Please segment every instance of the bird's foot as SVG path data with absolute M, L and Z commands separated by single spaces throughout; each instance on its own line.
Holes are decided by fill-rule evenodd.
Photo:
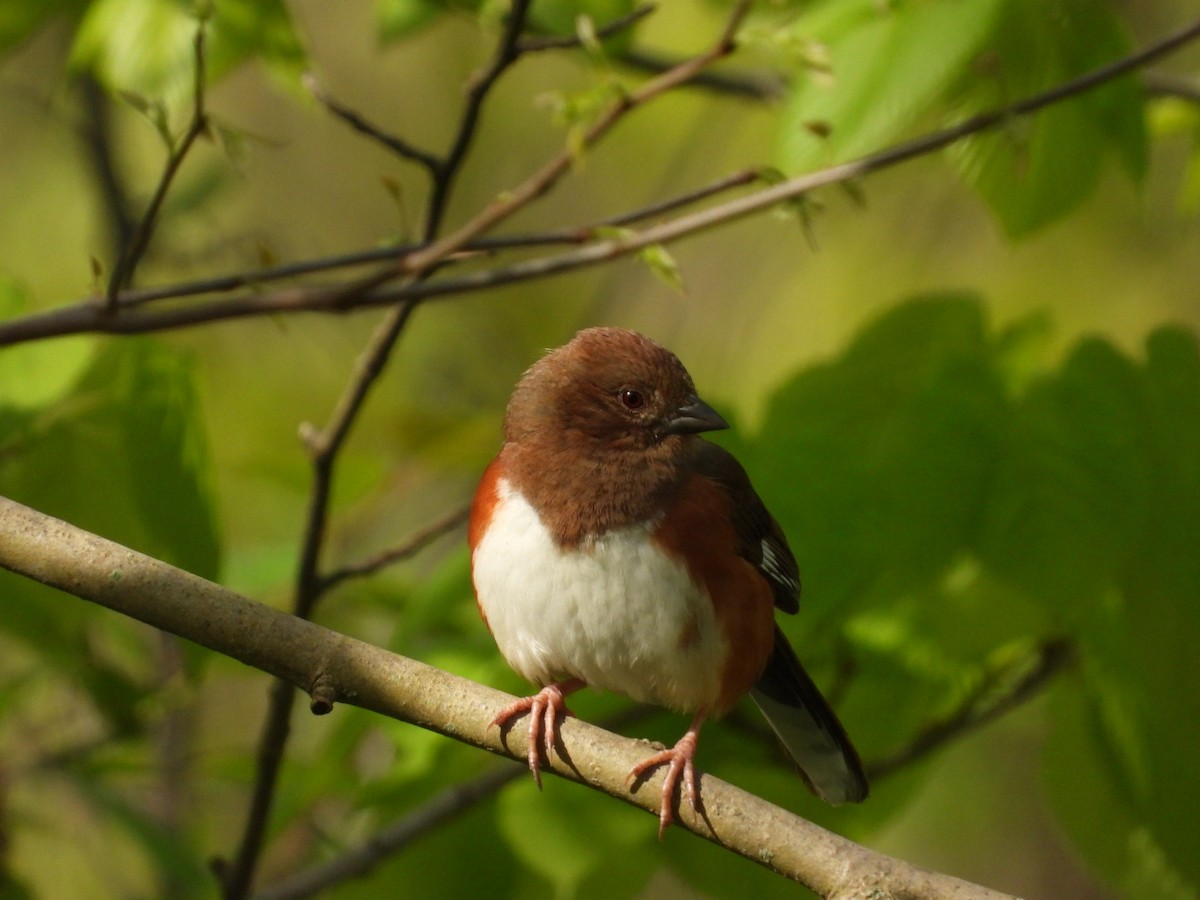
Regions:
M 560 717 L 572 715 L 565 702 L 566 695 L 584 686 L 584 682 L 576 678 L 544 686 L 537 694 L 520 699 L 499 712 L 490 724 L 504 728 L 508 727 L 512 719 L 526 712 L 530 714 L 527 762 L 540 791 L 542 785 L 540 773 L 541 763 L 541 749 L 543 745 L 548 759 L 558 738 Z
M 629 779 L 631 783 L 640 779 L 650 770 L 660 765 L 668 765 L 661 792 L 660 819 L 658 834 L 660 840 L 674 820 L 673 806 L 676 790 L 682 777 L 684 790 L 683 794 L 692 808 L 696 811 L 699 797 L 696 772 L 693 761 L 698 742 L 699 725 L 697 721 L 672 748 L 658 753 L 637 764 L 630 773 Z

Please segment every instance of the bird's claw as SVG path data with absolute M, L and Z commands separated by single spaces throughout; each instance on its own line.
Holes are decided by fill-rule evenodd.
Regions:
M 552 684 L 541 689 L 537 694 L 518 700 L 499 712 L 489 725 L 504 728 L 516 717 L 526 712 L 530 713 L 527 764 L 534 777 L 538 790 L 542 788 L 541 773 L 541 748 L 544 747 L 547 761 L 558 739 L 558 725 L 560 717 L 573 715 L 565 704 L 565 691 L 560 684 Z
M 675 793 L 682 776 L 683 790 L 681 802 L 685 796 L 693 810 L 697 810 L 699 794 L 694 759 L 697 743 L 697 734 L 690 729 L 671 749 L 661 751 L 637 764 L 630 773 L 629 779 L 631 783 L 643 777 L 650 770 L 660 765 L 667 764 L 668 768 L 664 777 L 661 793 L 658 838 L 662 840 L 666 830 L 674 820 L 673 806 Z

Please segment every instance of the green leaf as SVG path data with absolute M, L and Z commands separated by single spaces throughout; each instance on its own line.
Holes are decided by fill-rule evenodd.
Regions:
M 532 30 L 564 37 L 577 35 L 580 19 L 585 17 L 596 29 L 631 13 L 637 0 L 543 0 L 532 5 L 530 23 Z
M 63 14 L 76 14 L 88 4 L 89 0 L 37 0 L 37 2 L 26 2 L 16 0 L 4 4 L 0 12 L 0 55 L 23 42 L 54 17 Z
M 89 362 L 95 350 L 96 342 L 90 335 L 46 341 L 24 343 L 0 350 L 0 410 L 7 405 L 17 409 L 33 409 L 43 406 L 61 395 Z M 26 286 L 17 280 L 0 274 L 0 321 L 14 318 L 31 310 L 30 296 Z M 0 455 L 6 442 L 5 420 L 0 414 Z M 7 438 L 16 438 L 10 431 Z
M 192 99 L 195 67 L 194 40 L 203 14 L 195 4 L 173 0 L 95 0 L 88 6 L 76 33 L 71 57 L 74 67 L 91 69 L 110 89 L 159 99 L 169 110 L 187 106 Z M 298 85 L 298 77 L 307 64 L 306 54 L 283 0 L 223 0 L 213 6 L 206 20 L 205 65 L 208 82 L 213 83 L 247 60 L 257 59 L 288 85 Z
M 331 895 L 339 900 L 377 900 L 380 896 L 394 893 L 397 885 L 404 885 L 403 895 L 410 900 L 443 900 L 448 897 L 469 897 L 479 894 L 482 877 L 486 880 L 487 892 L 498 897 L 536 898 L 550 895 L 547 883 L 523 870 L 505 841 L 497 839 L 496 800 L 490 800 L 470 806 L 446 824 L 423 835 L 419 843 L 408 852 L 393 855 L 371 872 L 369 877 L 351 880 L 339 885 Z M 464 848 L 469 848 L 469 861 L 464 859 Z M 410 802 L 398 808 L 412 808 Z
M 538 791 L 530 778 L 505 789 L 498 802 L 498 822 L 502 836 L 525 865 L 554 885 L 554 897 L 593 896 L 585 887 L 592 880 L 605 881 L 605 897 L 634 896 L 644 886 L 656 864 L 654 854 L 646 851 L 658 831 L 653 819 L 641 812 L 595 792 L 555 779 L 548 781 L 546 792 Z M 613 859 L 623 860 L 618 872 L 611 864 Z
M 1047 764 L 1063 824 L 1095 867 L 1132 896 L 1186 896 L 1200 884 L 1200 860 L 1196 855 L 1193 798 L 1200 789 L 1200 777 L 1188 762 L 1200 740 L 1200 704 L 1196 694 L 1192 644 L 1200 630 L 1200 554 L 1200 353 L 1195 334 L 1164 328 L 1150 336 L 1143 366 L 1125 357 L 1104 341 L 1083 340 L 1059 371 L 1034 385 L 1013 416 L 1012 441 L 996 479 L 995 497 L 979 552 L 994 573 L 1041 599 L 1046 608 L 1079 643 L 1084 675 L 1083 697 L 1069 713 L 1057 716 Z
M 206 880 L 209 876 L 204 860 L 189 848 L 181 833 L 163 827 L 162 823 L 115 788 L 111 774 L 84 771 L 75 780 L 76 786 L 97 812 L 101 813 L 110 825 L 115 825 L 136 840 L 137 844 L 156 862 L 160 872 L 170 873 L 171 883 L 170 895 L 185 900 L 206 895 Z
M 219 563 L 217 532 L 210 491 L 207 451 L 189 362 L 145 339 L 109 345 L 60 402 L 39 412 L 8 454 L 0 457 L 0 476 L 14 499 L 209 578 L 217 578 Z
M 94 0 L 88 7 L 79 24 L 72 49 L 72 65 L 89 69 L 113 91 L 125 91 L 131 94 L 160 97 L 172 109 L 190 98 L 194 80 L 193 41 L 199 22 L 184 5 L 170 0 Z
M 1154 830 L 1146 827 L 1116 786 L 1103 732 L 1106 727 L 1094 704 L 1097 695 L 1084 693 L 1076 683 L 1054 692 L 1053 729 L 1046 745 L 1045 781 L 1057 818 L 1093 870 L 1129 897 L 1152 897 L 1167 900 L 1192 900 L 1196 895 L 1194 821 L 1184 821 L 1177 839 L 1193 843 L 1182 858 L 1191 871 L 1180 869 L 1158 841 Z M 1172 787 L 1177 795 L 1193 796 L 1185 793 L 1192 784 L 1177 783 Z
M 654 244 L 641 249 L 637 255 L 640 260 L 647 265 L 657 278 L 677 293 L 684 294 L 684 282 L 678 264 L 671 253 L 662 244 Z
M 1093 192 L 1108 153 L 1113 153 L 1131 177 L 1141 178 L 1147 165 L 1147 144 L 1143 114 L 1143 93 L 1129 76 L 1030 116 L 1012 120 L 1004 128 L 957 144 L 953 154 L 965 179 L 981 193 L 1012 237 L 1023 237 L 1069 213 Z M 962 113 L 1001 107 L 1118 59 L 1127 53 L 1130 45 L 1111 7 L 1093 0 L 1016 0 L 1007 4 L 987 58 L 986 77 L 972 80 Z
M 210 80 L 215 81 L 248 60 L 259 60 L 286 86 L 298 89 L 300 77 L 308 66 L 307 52 L 296 30 L 285 0 L 221 0 L 213 5 L 209 54 Z
M 431 22 L 442 13 L 444 5 L 433 0 L 377 0 L 375 10 L 379 39 L 382 44 L 386 45 L 409 37 Z
M 58 402 L 22 416 L 0 416 L 0 481 L 11 498 L 211 579 L 219 575 L 219 542 L 209 484 L 207 454 L 189 363 L 145 339 L 109 345 Z M 127 734 L 139 729 L 144 632 L 131 630 L 125 620 L 4 572 L 9 607 L 0 624 L 0 630 L 36 648 L 41 657 L 82 687 L 116 734 Z
M 979 547 L 983 559 L 996 573 L 1051 604 L 1074 624 L 1074 614 L 1086 615 L 1083 599 L 1100 596 L 1139 547 L 1139 536 L 1152 513 L 1149 496 L 1150 472 L 1142 402 L 1134 366 L 1105 342 L 1091 339 L 1080 344 L 1058 375 L 1036 384 L 1016 407 Z
M 922 3 L 880 4 L 863 0 L 854 3 L 825 2 L 799 18 L 794 29 L 807 41 L 818 41 L 828 47 L 828 71 L 819 77 L 807 77 L 790 95 L 781 119 L 781 133 L 777 157 L 785 170 L 796 173 L 840 162 L 882 149 L 900 138 L 923 116 L 932 111 L 986 43 L 1003 0 L 936 0 Z
M 1003 421 L 1007 404 L 1000 381 L 992 370 L 981 309 L 974 297 L 946 296 L 922 298 L 900 305 L 867 328 L 837 361 L 802 372 L 772 396 L 760 437 L 747 443 L 743 456 L 747 469 L 787 532 L 800 563 L 806 589 L 803 605 L 812 624 L 831 614 L 844 621 L 848 611 L 872 598 L 881 599 L 929 582 L 940 575 L 971 538 L 999 447 L 999 423 Z

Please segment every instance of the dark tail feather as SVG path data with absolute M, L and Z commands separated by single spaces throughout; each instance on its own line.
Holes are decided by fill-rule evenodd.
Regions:
M 799 767 L 809 787 L 817 796 L 834 805 L 862 801 L 868 795 L 868 783 L 859 757 L 835 714 L 803 668 L 783 633 L 776 627 L 774 652 L 751 695 L 780 740 Z

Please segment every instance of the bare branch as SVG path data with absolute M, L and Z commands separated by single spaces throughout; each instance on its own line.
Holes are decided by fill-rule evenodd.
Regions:
M 264 285 L 274 281 L 399 259 L 421 249 L 425 244 L 400 244 L 302 261 L 157 287 L 123 291 L 120 296 L 121 308 L 127 309 L 164 300 L 232 291 L 243 287 Z M 578 245 L 594 238 L 595 230 L 602 226 L 628 225 L 694 204 L 729 190 L 749 184 L 759 179 L 760 172 L 748 169 L 737 172 L 669 199 L 589 224 L 558 231 L 477 238 L 465 244 L 459 253 L 448 257 L 444 262 L 450 263 L 462 258 L 470 258 L 509 250 L 558 245 Z M 91 307 L 89 300 L 80 305 Z
M 302 690 L 322 683 L 340 700 L 514 759 L 522 758 L 528 745 L 524 719 L 503 735 L 489 723 L 513 697 L 370 645 L 258 603 L 205 580 L 0 497 L 0 566 L 189 640 L 271 674 Z M 889 896 L 898 900 L 1002 900 L 1006 895 L 944 875 L 923 870 L 854 843 L 705 773 L 700 779 L 701 814 L 681 803 L 678 825 L 804 885 L 826 899 Z M 570 717 L 561 725 L 565 754 L 554 754 L 544 769 L 656 814 L 662 775 L 658 773 L 633 794 L 626 786 L 628 771 L 646 755 L 644 742 L 618 736 Z
M 326 93 L 314 75 L 310 73 L 304 76 L 303 83 L 307 90 L 336 117 L 354 129 L 381 144 L 397 155 L 421 165 L 435 177 L 442 165 L 442 161 L 435 155 L 422 150 L 399 137 L 389 134 L 379 127 L 368 121 L 365 117 L 339 102 Z
M 636 235 L 595 243 L 573 252 L 477 272 L 470 275 L 376 290 L 390 275 L 355 284 L 356 293 L 343 288 L 296 289 L 209 301 L 179 308 L 131 311 L 118 317 L 107 317 L 86 302 L 15 319 L 0 325 L 0 346 L 53 336 L 92 332 L 131 334 L 165 330 L 230 319 L 290 312 L 344 313 L 350 310 L 390 304 L 402 299 L 419 300 L 484 290 L 599 264 L 658 243 L 666 243 L 748 216 L 825 186 L 853 181 L 866 175 L 934 152 L 964 138 L 990 130 L 1018 116 L 1027 115 L 1088 91 L 1172 53 L 1200 36 L 1200 19 L 1136 53 L 1015 104 L 972 117 L 963 122 L 846 163 L 784 181 L 753 194 L 660 224 Z M 416 251 L 396 265 L 417 269 L 468 245 L 467 241 L 514 210 L 486 212 L 448 240 Z
M 446 789 L 412 812 L 374 834 L 367 842 L 332 860 L 297 872 L 256 893 L 253 900 L 299 900 L 316 896 L 336 885 L 365 875 L 418 838 L 437 828 L 514 781 L 527 776 L 527 769 L 520 765 L 510 765 L 493 769 L 478 778 Z
M 753 73 L 733 71 L 706 71 L 699 74 L 688 83 L 690 87 L 705 89 L 715 93 L 741 97 L 763 102 L 773 102 L 783 99 L 787 85 L 781 80 Z M 651 51 L 631 48 L 616 57 L 620 62 L 634 69 L 650 73 L 658 73 L 666 71 L 677 65 L 678 61 Z
M 466 102 L 457 133 L 435 176 L 432 195 L 429 201 L 430 214 L 425 229 L 425 237 L 428 242 L 440 231 L 449 195 L 476 133 L 484 102 L 498 79 L 521 56 L 519 44 L 531 0 L 513 0 L 506 27 L 490 65 L 474 75 L 468 88 Z M 408 270 L 414 274 L 418 274 L 430 267 L 420 266 Z
M 294 614 L 299 619 L 309 619 L 328 584 L 318 570 L 328 528 L 329 506 L 337 457 L 371 390 L 384 368 L 417 304 L 401 300 L 373 333 L 357 364 L 355 372 L 324 430 L 312 433 L 306 441 L 312 461 L 313 476 L 296 579 Z M 218 872 L 225 900 L 240 900 L 248 894 L 261 852 L 283 760 L 295 698 L 294 685 L 281 678 L 273 687 L 262 733 L 252 803 L 234 862 L 224 871 Z M 432 240 L 443 217 L 450 190 L 475 133 L 482 104 L 501 74 L 518 58 L 515 46 L 524 26 L 530 0 L 513 0 L 510 18 L 491 64 L 477 75 L 469 92 L 458 133 L 449 153 L 432 172 L 433 186 L 428 207 L 425 240 Z M 330 683 L 322 678 L 320 692 L 313 695 L 313 710 L 326 711 L 333 706 Z
M 103 208 L 111 228 L 115 256 L 123 253 L 134 233 L 136 226 L 129 213 L 131 204 L 113 158 L 112 135 L 108 97 L 93 75 L 84 72 L 79 81 L 85 113 L 81 131 L 103 200 Z
M 330 860 L 292 874 L 269 886 L 254 896 L 254 900 L 304 900 L 340 883 L 363 876 L 419 839 L 452 820 L 515 781 L 529 776 L 526 765 L 507 765 L 448 788 L 375 833 L 365 842 Z M 639 705 L 630 707 L 598 724 L 607 731 L 614 731 L 648 718 L 655 710 Z
M 459 250 L 471 240 L 491 229 L 548 192 L 574 166 L 576 155 L 572 149 L 566 149 L 553 158 L 524 182 L 489 204 L 467 222 L 449 234 L 401 260 L 397 264 L 336 292 L 328 299 L 336 305 L 349 304 L 353 305 L 383 284 L 405 275 L 412 277 L 428 272 L 448 256 Z M 734 50 L 733 35 L 749 7 L 749 0 L 741 0 L 730 13 L 725 27 L 712 48 L 684 62 L 614 102 L 586 131 L 580 144 L 584 148 L 592 147 L 631 111 L 691 79 L 699 72 Z M 459 159 L 457 144 L 446 161 Z M 469 101 L 468 111 L 478 115 L 477 105 Z M 477 83 L 490 85 L 491 79 L 486 75 Z
M 335 570 L 324 577 L 322 587 L 326 592 L 347 579 L 369 576 L 388 566 L 411 558 L 420 552 L 435 540 L 456 530 L 466 522 L 470 509 L 469 505 L 464 505 L 418 532 L 402 544 L 381 553 L 362 562 Z
M 650 3 L 635 8 L 630 12 L 595 29 L 595 37 L 600 40 L 609 38 L 631 27 L 657 10 L 657 5 Z M 583 42 L 579 34 L 561 37 L 549 37 L 527 38 L 519 42 L 519 52 L 524 54 L 554 50 L 579 48 Z
M 867 769 L 872 780 L 885 777 L 930 755 L 964 734 L 974 730 L 1022 704 L 1037 694 L 1057 675 L 1071 666 L 1076 659 L 1074 647 L 1066 639 L 1051 639 L 1043 642 L 1026 657 L 1009 663 L 987 675 L 973 694 L 947 716 L 929 724 L 907 745 L 892 755 L 869 763 Z

